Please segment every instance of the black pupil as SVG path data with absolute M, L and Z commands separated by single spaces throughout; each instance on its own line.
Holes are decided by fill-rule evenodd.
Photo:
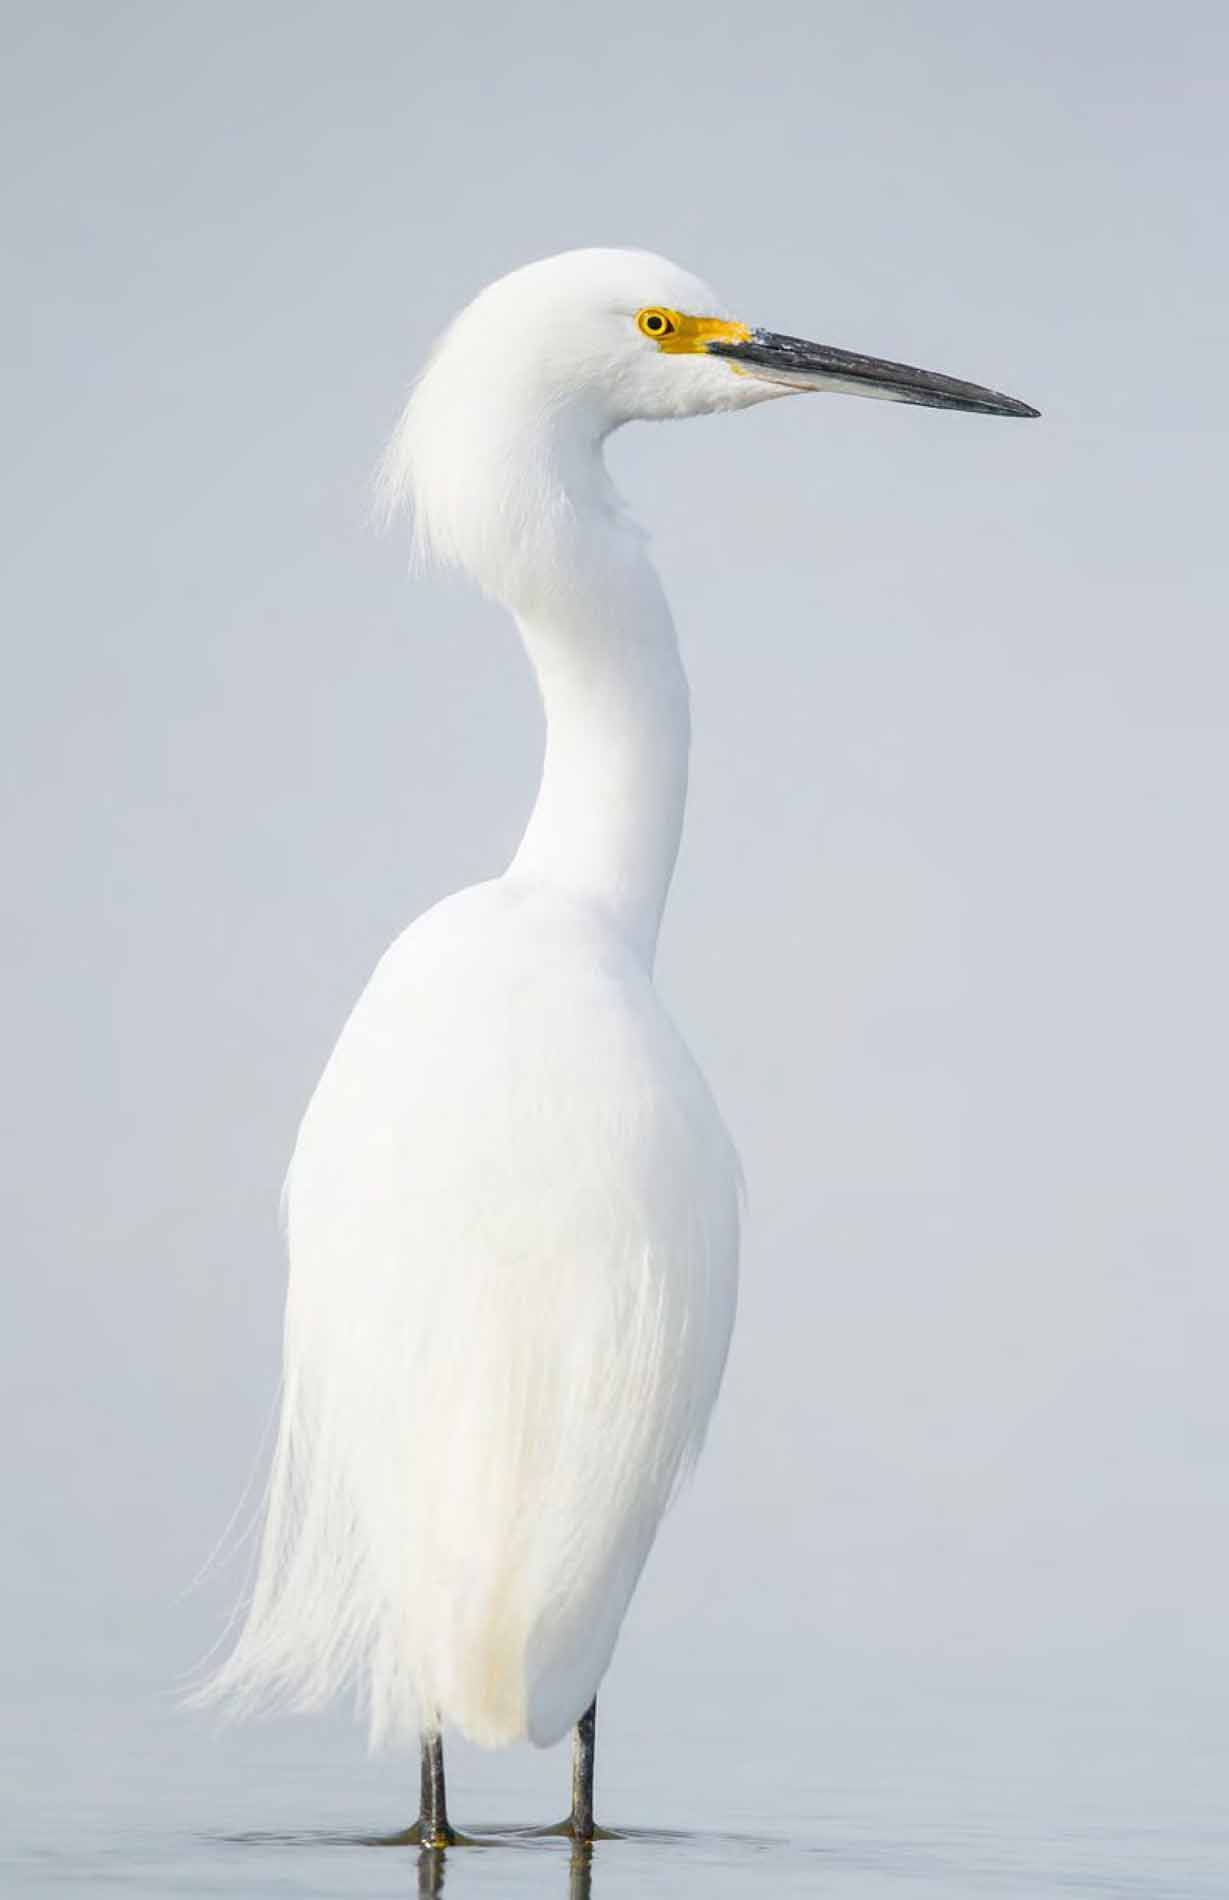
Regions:
M 648 327 L 654 331 L 660 331 L 664 326 L 664 320 L 659 316 L 653 316 L 648 319 Z

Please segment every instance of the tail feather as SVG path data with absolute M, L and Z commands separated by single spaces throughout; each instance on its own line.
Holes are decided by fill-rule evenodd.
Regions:
M 693 1300 L 681 1298 L 654 1258 L 644 1255 L 616 1293 L 565 1325 L 520 1329 L 487 1325 L 447 1395 L 448 1435 L 427 1429 L 430 1408 L 444 1396 L 430 1379 L 375 1377 L 375 1358 L 347 1364 L 335 1331 L 305 1324 L 292 1300 L 286 1338 L 287 1374 L 258 1572 L 241 1638 L 203 1693 L 247 1712 L 263 1706 L 315 1709 L 349 1686 L 358 1692 L 375 1745 L 408 1737 L 427 1719 L 445 1718 L 476 1742 L 496 1746 L 525 1736 L 547 1746 L 579 1718 L 608 1663 L 620 1624 L 669 1497 L 698 1446 L 709 1404 L 687 1369 L 695 1354 L 719 1372 L 725 1342 L 696 1338 Z

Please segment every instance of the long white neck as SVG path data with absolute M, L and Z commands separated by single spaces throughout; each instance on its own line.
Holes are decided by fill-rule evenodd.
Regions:
M 637 536 L 613 520 L 592 516 L 572 540 L 566 582 L 517 618 L 539 684 L 546 718 L 546 744 L 540 792 L 510 871 L 550 882 L 602 906 L 651 966 L 664 905 L 678 850 L 686 795 L 690 730 L 688 689 L 666 596 Z
M 536 804 L 508 875 L 542 879 L 602 907 L 651 967 L 667 890 L 677 855 L 685 800 L 690 730 L 687 686 L 669 609 L 640 532 L 623 510 L 604 463 L 603 442 L 619 418 L 568 391 L 564 402 L 531 378 L 509 376 L 498 357 L 457 347 L 443 349 L 414 393 L 392 447 L 386 472 L 392 494 L 413 493 L 419 542 L 424 552 L 461 567 L 515 615 L 540 686 L 547 728 L 543 775 Z

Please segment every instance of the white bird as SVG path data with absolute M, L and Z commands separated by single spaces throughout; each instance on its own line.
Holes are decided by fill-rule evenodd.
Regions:
M 531 264 L 485 289 L 446 331 L 411 397 L 385 462 L 389 498 L 413 503 L 420 550 L 463 570 L 515 615 L 541 691 L 548 728 L 540 789 L 520 846 L 503 876 L 448 897 L 411 925 L 386 953 L 344 1028 L 302 1122 L 285 1189 L 289 1266 L 282 1410 L 257 1577 L 243 1630 L 210 1692 L 313 1706 L 356 1686 L 376 1740 L 414 1732 L 422 1738 L 421 1840 L 448 1842 L 440 1727 L 446 1721 L 480 1744 L 553 1743 L 577 1726 L 570 1831 L 592 1836 L 593 1706 L 625 1612 L 665 1509 L 700 1449 L 723 1371 L 735 1308 L 740 1182 L 736 1155 L 710 1091 L 652 985 L 654 950 L 680 837 L 688 772 L 689 698 L 673 622 L 642 536 L 615 493 L 602 456 L 605 439 L 626 422 L 738 409 L 797 391 L 835 388 L 934 406 L 1022 416 L 1037 412 L 975 385 L 745 327 L 700 280 L 650 253 L 593 248 Z

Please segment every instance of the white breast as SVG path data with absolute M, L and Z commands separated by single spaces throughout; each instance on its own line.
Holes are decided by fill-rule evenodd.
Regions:
M 316 1702 L 354 1676 L 370 1699 L 375 1733 L 408 1730 L 435 1711 L 481 1742 L 558 1740 L 595 1694 L 635 1582 L 677 1479 L 698 1451 L 721 1376 L 734 1312 L 738 1229 L 737 1160 L 706 1086 L 635 956 L 593 910 L 558 892 L 510 879 L 459 894 L 423 917 L 387 953 L 347 1025 L 306 1114 L 286 1186 L 290 1257 L 285 1408 L 258 1602 L 234 1663 Z

